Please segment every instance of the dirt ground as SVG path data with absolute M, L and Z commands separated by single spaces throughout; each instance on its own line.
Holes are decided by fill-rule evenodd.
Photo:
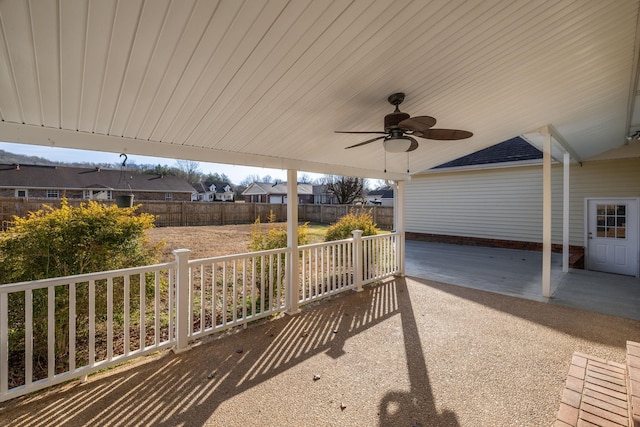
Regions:
M 168 262 L 174 259 L 172 251 L 178 249 L 188 249 L 192 251 L 189 258 L 196 259 L 244 253 L 249 252 L 248 245 L 250 241 L 253 224 L 243 224 L 239 225 L 211 226 L 163 227 L 158 227 L 147 231 L 147 235 L 152 242 L 164 241 L 165 245 L 159 262 Z M 263 231 L 270 227 L 286 227 L 285 223 L 279 224 L 262 224 Z

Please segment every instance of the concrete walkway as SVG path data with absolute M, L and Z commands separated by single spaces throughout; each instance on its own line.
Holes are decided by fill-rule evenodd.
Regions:
M 640 320 L 640 280 L 634 277 L 581 270 L 571 270 L 567 273 L 562 273 L 562 258 L 560 254 L 552 254 L 552 299 L 542 297 L 542 252 L 516 250 L 413 241 L 406 241 L 406 274 L 410 276 L 513 296 L 627 318 Z

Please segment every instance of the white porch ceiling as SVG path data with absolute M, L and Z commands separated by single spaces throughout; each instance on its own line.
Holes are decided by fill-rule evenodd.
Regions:
M 95 0 L 26 1 L 2 0 L 0 8 L 0 141 L 17 142 L 205 161 L 395 179 L 403 177 L 408 166 L 415 173 L 551 123 L 583 161 L 623 145 L 629 132 L 640 124 L 634 115 L 638 54 L 637 29 L 639 0 L 526 1 L 378 0 L 363 1 L 261 0 Z M 387 154 L 386 169 L 381 141 L 347 151 L 343 148 L 369 138 L 365 135 L 337 135 L 333 130 L 382 130 L 384 115 L 392 111 L 385 97 L 398 90 L 408 94 L 400 109 L 413 115 L 433 115 L 438 121 L 437 127 L 467 129 L 475 134 L 470 140 L 444 142 L 419 139 L 420 147 L 410 154 Z

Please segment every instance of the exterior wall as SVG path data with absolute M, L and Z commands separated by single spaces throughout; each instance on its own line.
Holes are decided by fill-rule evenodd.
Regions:
M 134 199 L 139 200 L 160 200 L 165 201 L 165 193 L 171 193 L 173 201 L 191 201 L 191 193 L 163 192 L 144 192 L 134 191 Z M 76 199 L 83 199 L 83 190 L 69 190 L 59 189 L 59 198 Z M 47 189 L 27 189 L 29 198 L 47 198 Z M 0 197 L 15 197 L 15 189 L 3 189 L 0 192 Z M 129 194 L 129 192 L 116 191 L 112 191 L 112 197 L 123 194 Z M 55 198 L 51 198 L 51 200 L 56 200 Z
M 267 203 L 267 195 L 263 194 L 252 194 L 250 195 L 248 194 L 244 196 L 244 198 L 246 203 Z
M 542 166 L 521 167 L 426 174 L 414 177 L 406 187 L 406 232 L 529 242 L 542 242 Z M 621 160 L 584 162 L 582 166 L 572 163 L 570 173 L 570 245 L 584 246 L 584 215 L 585 197 L 640 197 L 640 159 L 625 159 Z M 557 244 L 562 243 L 562 164 L 552 166 L 552 241 Z

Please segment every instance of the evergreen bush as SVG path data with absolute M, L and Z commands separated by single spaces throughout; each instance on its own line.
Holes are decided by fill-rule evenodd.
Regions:
M 336 222 L 330 225 L 326 233 L 325 241 L 331 241 L 347 239 L 352 237 L 352 231 L 357 230 L 363 230 L 363 236 L 377 235 L 379 231 L 373 221 L 373 218 L 370 212 L 361 210 L 356 212 L 351 212 L 343 216 Z

